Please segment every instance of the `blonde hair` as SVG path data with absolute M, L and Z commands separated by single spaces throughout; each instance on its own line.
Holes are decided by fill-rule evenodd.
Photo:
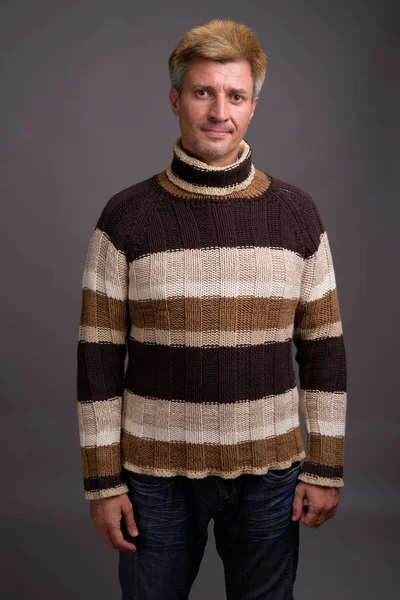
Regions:
M 184 76 L 191 61 L 196 58 L 208 59 L 223 63 L 242 60 L 247 60 L 250 65 L 254 84 L 253 99 L 259 94 L 265 78 L 268 57 L 263 51 L 255 34 L 249 27 L 229 19 L 225 20 L 214 19 L 204 25 L 189 30 L 179 42 L 170 56 L 168 63 L 171 85 L 177 89 L 178 93 L 182 92 Z

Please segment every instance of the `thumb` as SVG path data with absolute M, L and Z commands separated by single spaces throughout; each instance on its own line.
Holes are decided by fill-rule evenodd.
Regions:
M 305 491 L 304 486 L 298 485 L 295 489 L 294 498 L 292 506 L 292 520 L 296 521 L 300 519 L 303 511 L 303 502 L 305 495 Z

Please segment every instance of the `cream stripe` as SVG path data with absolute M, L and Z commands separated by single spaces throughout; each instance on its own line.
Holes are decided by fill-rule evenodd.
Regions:
M 109 400 L 86 403 L 78 403 L 78 418 L 80 438 L 80 445 L 85 448 L 92 447 L 106 446 L 120 442 L 121 407 L 122 403 L 121 396 Z
M 336 288 L 336 281 L 332 257 L 328 237 L 326 231 L 320 236 L 320 243 L 318 249 L 311 257 L 307 258 L 304 262 L 303 278 L 302 283 L 301 298 L 309 302 L 323 297 L 327 292 Z
M 303 414 L 307 432 L 318 433 L 322 435 L 339 436 L 345 436 L 345 430 L 347 395 L 345 392 L 328 392 L 300 390 L 299 401 L 300 410 Z
M 293 326 L 280 329 L 273 329 L 249 331 L 204 331 L 166 330 L 147 328 L 140 328 L 133 325 L 130 330 L 130 336 L 137 341 L 147 343 L 159 343 L 163 345 L 184 345 L 189 347 L 216 346 L 234 347 L 238 345 L 249 345 L 262 344 L 268 342 L 283 342 L 291 339 Z
M 338 337 L 343 334 L 342 323 L 341 321 L 338 321 L 334 323 L 327 323 L 319 327 L 312 329 L 302 329 L 298 327 L 295 333 L 295 337 L 304 340 L 313 340 L 318 339 Z
M 106 488 L 95 491 L 85 491 L 84 496 L 86 500 L 100 499 L 118 495 L 129 492 L 129 488 L 126 484 L 122 484 L 114 488 Z
M 344 483 L 342 478 L 331 479 L 305 473 L 300 473 L 298 479 L 307 483 L 323 486 L 336 487 L 343 487 Z
M 82 281 L 82 286 L 94 291 L 103 293 L 112 298 L 123 300 L 127 298 L 128 283 L 127 279 L 128 273 L 128 264 L 125 256 L 122 252 L 117 250 L 107 235 L 103 232 L 96 228 L 92 235 L 88 249 Z
M 154 253 L 133 261 L 129 265 L 130 280 L 129 297 L 134 300 L 165 299 L 172 297 L 238 297 L 242 296 L 255 297 L 273 297 L 291 299 L 299 297 L 304 259 L 296 253 L 282 248 L 257 247 L 243 248 L 231 247 L 227 248 L 212 248 L 169 251 Z M 226 280 L 221 276 L 222 265 L 228 276 Z
M 296 389 L 276 397 L 277 421 L 273 423 L 273 400 L 266 398 L 262 400 L 222 405 L 202 405 L 194 403 L 181 403 L 141 397 L 127 391 L 122 427 L 129 433 L 163 441 L 198 443 L 229 444 L 244 442 L 250 439 L 261 439 L 285 433 L 298 425 L 297 394 Z M 80 427 L 80 443 L 82 447 L 97 447 L 120 443 L 120 420 L 121 400 L 117 398 L 109 401 L 90 403 L 79 403 L 78 408 L 79 423 L 84 424 L 84 429 Z M 344 394 L 332 394 L 322 393 L 325 401 L 320 403 L 320 419 L 315 413 L 305 420 L 308 431 L 327 436 L 345 436 L 345 421 L 346 399 Z M 199 439 L 200 431 L 178 425 L 186 418 L 184 413 L 191 423 L 204 422 L 203 436 Z M 218 427 L 220 412 L 224 417 L 225 428 L 220 432 Z M 237 432 L 230 426 L 237 422 Z M 309 401 L 308 413 L 313 412 Z M 249 426 L 252 422 L 251 437 Z M 330 405 L 327 396 L 331 396 Z M 164 427 L 159 426 L 164 420 Z M 263 422 L 262 427 L 256 424 Z M 331 400 L 335 396 L 335 404 Z
M 88 326 L 79 326 L 79 341 L 83 341 L 93 343 L 107 343 L 120 344 L 124 345 L 126 342 L 126 334 L 125 332 L 109 328 L 104 328 Z
M 254 439 L 263 439 L 286 433 L 299 426 L 298 405 L 298 392 L 296 387 L 284 394 L 259 400 L 228 404 L 204 404 L 185 402 L 174 402 L 143 397 L 126 391 L 122 419 L 122 426 L 124 430 L 135 436 L 164 441 L 229 445 L 248 441 Z

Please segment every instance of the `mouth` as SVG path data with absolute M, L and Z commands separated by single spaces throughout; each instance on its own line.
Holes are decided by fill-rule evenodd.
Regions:
M 229 132 L 227 130 L 211 128 L 204 128 L 203 130 L 209 137 L 216 138 L 222 138 L 226 136 Z

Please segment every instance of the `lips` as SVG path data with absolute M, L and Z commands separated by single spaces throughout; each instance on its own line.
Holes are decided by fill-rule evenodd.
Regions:
M 204 131 L 211 132 L 215 132 L 228 133 L 229 131 L 224 129 L 212 128 L 203 128 Z
M 221 129 L 217 129 L 205 128 L 203 131 L 210 136 L 219 138 L 223 137 L 227 134 L 230 133 L 226 130 Z

